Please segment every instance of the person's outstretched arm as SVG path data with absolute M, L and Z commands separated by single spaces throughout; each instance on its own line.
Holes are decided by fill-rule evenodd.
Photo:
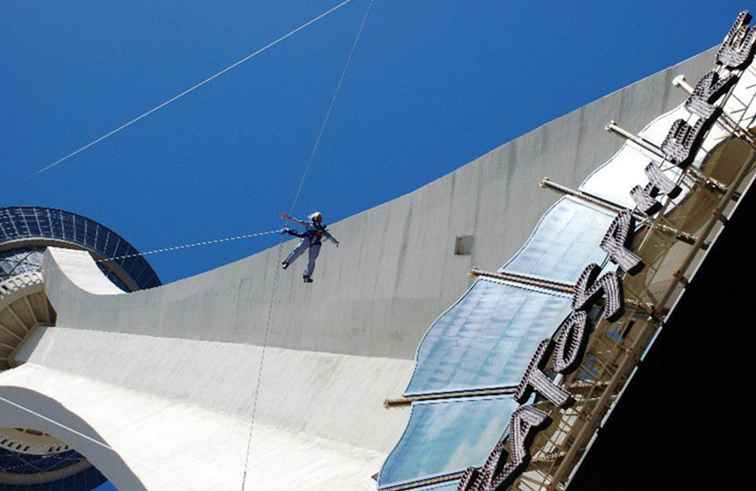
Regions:
M 296 237 L 303 238 L 307 235 L 305 234 L 291 229 L 287 227 L 286 227 L 281 230 L 281 234 L 285 234 Z
M 332 242 L 338 247 L 340 244 L 341 243 L 326 230 L 324 233 L 325 237 Z
M 304 220 L 301 220 L 288 214 L 289 213 L 281 213 L 281 218 L 284 220 L 290 221 L 296 223 L 297 223 L 303 226 L 306 226 L 310 223 Z

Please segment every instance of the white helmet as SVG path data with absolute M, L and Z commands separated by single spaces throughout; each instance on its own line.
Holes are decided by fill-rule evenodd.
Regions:
M 318 211 L 315 212 L 309 215 L 309 219 L 315 222 L 321 222 L 322 220 L 322 213 Z

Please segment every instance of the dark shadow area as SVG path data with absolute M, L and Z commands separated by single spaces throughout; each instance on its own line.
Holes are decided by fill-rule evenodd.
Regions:
M 16 484 L 0 481 L 0 491 L 44 491 L 91 490 L 107 481 L 106 473 L 114 481 L 121 484 L 122 489 L 144 490 L 145 487 L 124 461 L 88 423 L 55 400 L 35 391 L 13 386 L 0 386 L 0 427 L 13 428 L 27 428 L 46 433 L 62 441 L 89 461 L 91 467 L 76 474 L 52 482 L 29 485 Z M 18 469 L 26 473 L 32 472 L 35 466 L 31 458 L 23 459 L 24 466 Z M 54 466 L 49 469 L 39 468 L 40 472 L 55 470 Z M 71 428 L 80 434 L 70 432 L 65 428 Z M 102 442 L 102 446 L 91 441 Z M 13 456 L 4 455 L 9 458 Z
M 570 486 L 569 491 L 615 491 L 702 489 L 710 482 L 719 481 L 712 489 L 721 489 L 742 461 L 733 460 L 738 452 L 732 445 L 744 430 L 741 406 L 729 401 L 743 394 L 745 363 L 752 358 L 750 340 L 756 305 L 756 290 L 747 282 L 756 272 L 752 224 L 756 215 L 756 190 L 752 190 L 740 206 L 679 304 L 669 323 L 661 333 Z
M 108 481 L 94 466 L 65 478 L 46 483 L 33 484 L 29 485 L 0 484 L 0 491 L 91 491 Z

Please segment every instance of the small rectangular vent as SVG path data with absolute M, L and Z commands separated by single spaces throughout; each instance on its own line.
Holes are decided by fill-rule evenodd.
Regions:
M 473 235 L 465 235 L 456 237 L 454 249 L 454 255 L 469 255 L 472 253 L 473 241 Z

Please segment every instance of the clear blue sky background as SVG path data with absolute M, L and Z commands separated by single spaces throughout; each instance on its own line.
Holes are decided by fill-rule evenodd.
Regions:
M 287 210 L 361 19 L 370 0 L 358 0 L 250 62 L 41 176 L 31 177 L 35 171 L 155 105 L 338 3 L 334 0 L 234 1 L 140 0 L 109 2 L 6 0 L 0 3 L 0 136 L 0 205 L 43 205 L 78 212 L 110 226 L 142 250 L 279 227 L 278 212 Z M 631 2 L 516 0 L 376 0 L 296 211 L 301 215 L 314 208 L 324 211 L 330 223 L 410 191 L 541 124 L 720 42 L 739 10 L 755 6 L 749 1 L 636 0 Z M 281 239 L 273 237 L 155 256 L 150 259 L 165 283 L 250 255 Z

